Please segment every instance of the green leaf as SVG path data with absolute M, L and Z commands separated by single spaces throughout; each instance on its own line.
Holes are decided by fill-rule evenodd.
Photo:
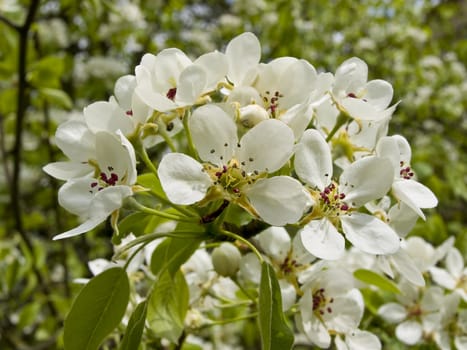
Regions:
M 400 293 L 400 291 L 396 284 L 385 277 L 379 274 L 369 270 L 363 269 L 358 269 L 353 273 L 354 277 L 365 283 L 376 286 L 382 290 L 398 294 Z
M 166 270 L 173 276 L 179 269 L 182 264 L 185 263 L 198 248 L 203 239 L 204 238 L 187 238 L 185 237 L 181 238 L 167 237 L 164 241 L 157 246 L 152 255 L 150 266 L 153 274 L 157 275 Z
M 176 344 L 184 329 L 184 321 L 189 302 L 189 290 L 183 274 L 179 269 L 173 276 L 167 271 L 163 272 L 156 283 L 149 300 L 147 321 L 152 330 L 157 337 L 166 338 Z
M 140 236 L 145 233 L 146 228 L 154 216 L 145 213 L 139 212 L 134 213 L 130 214 L 121 220 L 118 224 L 118 228 L 120 233 L 120 237 L 124 237 L 131 233 L 133 233 L 136 237 Z
M 151 192 L 158 196 L 159 198 L 163 198 L 167 200 L 168 202 L 168 200 L 164 191 L 163 190 L 159 180 L 153 173 L 144 173 L 146 174 L 139 175 L 137 179 L 137 183 L 142 186 L 151 190 Z
M 63 90 L 52 88 L 40 88 L 39 91 L 40 95 L 44 97 L 46 101 L 50 103 L 51 104 L 67 109 L 71 109 L 73 107 L 73 103 L 70 97 Z
M 293 331 L 288 327 L 286 318 L 282 310 L 282 304 L 280 287 L 276 277 L 274 269 L 267 263 L 263 261 L 262 268 L 260 285 L 259 306 L 259 324 L 263 350 L 282 350 L 291 349 L 294 339 Z
M 147 312 L 147 300 L 140 303 L 135 309 L 131 316 L 127 326 L 126 331 L 121 344 L 120 350 L 131 350 L 138 349 L 141 341 L 141 337 L 144 329 Z
M 60 88 L 60 79 L 63 74 L 65 66 L 63 57 L 51 55 L 43 58 L 36 62 L 32 63 L 29 67 L 29 71 L 27 77 L 28 82 L 32 85 L 36 87 Z
M 125 270 L 119 267 L 109 269 L 94 277 L 80 292 L 74 302 L 64 324 L 64 340 L 65 350 L 96 350 L 104 339 L 120 322 L 125 312 L 129 299 L 129 282 Z

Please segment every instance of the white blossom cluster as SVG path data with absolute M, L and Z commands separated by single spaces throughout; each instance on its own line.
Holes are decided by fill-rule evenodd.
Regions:
M 111 216 L 113 227 L 118 230 L 119 211 L 129 197 L 148 199 L 149 189 L 139 183 L 137 175 L 153 172 L 154 186 L 163 188 L 151 211 L 177 226 L 177 221 L 202 225 L 220 236 L 234 226 L 243 228 L 234 233 L 243 240 L 198 249 L 182 268 L 190 290 L 190 307 L 185 321 L 188 329 L 195 329 L 220 316 L 219 304 L 251 303 L 256 299 L 261 267 L 257 255 L 251 252 L 252 248 L 274 267 L 281 289 L 283 311 L 292 315 L 295 322 L 296 341 L 325 348 L 334 343 L 337 349 L 379 349 L 382 344 L 376 335 L 361 327 L 366 302 L 360 290 L 369 286 L 354 277 L 354 271 L 365 269 L 391 278 L 401 291 L 396 300 L 380 306 L 376 316 L 396 325 L 394 333 L 403 344 L 412 345 L 432 340 L 442 349 L 467 347 L 467 311 L 458 311 L 461 299 L 466 303 L 467 275 L 461 254 L 448 242 L 436 249 L 424 241 L 406 237 L 419 217 L 425 219 L 422 209 L 436 207 L 437 200 L 433 193 L 417 180 L 411 165 L 411 146 L 402 135 L 388 135 L 388 125 L 398 103 L 391 104 L 394 93 L 391 84 L 383 80 L 368 80 L 368 68 L 364 61 L 354 57 L 343 62 L 334 73 L 319 72 L 306 60 L 283 56 L 263 64 L 259 40 L 251 33 L 244 33 L 230 41 L 223 52 L 210 52 L 193 60 L 177 48 L 166 49 L 155 55 L 146 53 L 132 75 L 123 76 L 116 83 L 113 96 L 107 101 L 96 102 L 85 108 L 82 115 L 60 125 L 55 136 L 56 144 L 70 160 L 48 164 L 44 169 L 50 175 L 65 182 L 58 192 L 60 205 L 82 219 L 81 225 L 54 237 L 58 239 L 75 236 L 91 230 Z M 146 271 L 154 245 L 146 247 L 139 259 L 131 254 L 133 269 Z M 201 334 L 189 338 L 207 348 L 218 345 Z M 246 233 L 255 222 L 263 225 L 261 230 Z M 160 161 L 153 151 L 166 146 Z M 222 346 L 235 348 L 235 328 L 230 343 Z

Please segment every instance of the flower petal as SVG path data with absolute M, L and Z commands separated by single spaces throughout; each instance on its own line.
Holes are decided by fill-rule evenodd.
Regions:
M 185 205 L 192 204 L 204 198 L 208 189 L 212 184 L 210 177 L 203 170 L 203 166 L 198 162 L 192 158 L 184 154 L 178 153 L 170 153 L 163 157 L 158 168 L 158 173 L 161 184 L 169 200 L 176 204 L 181 204 Z
M 366 331 L 357 330 L 353 330 L 353 331 L 346 335 L 345 340 L 350 350 L 366 350 L 370 349 L 375 350 L 379 350 L 382 348 L 381 343 L 378 337 L 374 334 L 370 332 Z
M 343 256 L 345 249 L 345 239 L 337 230 L 330 221 L 324 218 L 325 219 L 311 221 L 299 232 L 303 246 L 309 252 L 319 258 L 327 260 L 336 260 Z
M 43 171 L 52 176 L 60 180 L 67 180 L 71 178 L 81 177 L 87 175 L 92 174 L 93 169 L 90 165 L 86 163 L 68 162 L 53 162 L 55 163 L 50 163 L 43 167 Z
M 367 83 L 365 89 L 366 89 L 365 100 L 379 110 L 383 110 L 388 107 L 392 99 L 393 95 L 393 89 L 391 84 L 384 80 L 376 79 L 377 80 L 372 80 Z
M 433 208 L 438 204 L 438 200 L 431 190 L 422 184 L 416 181 L 412 180 L 400 180 L 394 182 L 392 186 L 393 195 L 406 204 L 412 209 L 421 217 L 425 220 L 425 216 L 419 208 Z
M 89 177 L 82 178 L 72 179 L 61 186 L 58 192 L 58 200 L 60 205 L 68 211 L 74 214 L 79 216 L 86 217 L 88 213 L 89 206 L 95 195 L 91 185 L 96 182 L 96 179 Z
M 425 282 L 424 278 L 422 274 L 410 256 L 403 250 L 398 250 L 395 254 L 391 255 L 391 260 L 396 269 L 398 270 L 401 275 L 412 283 L 416 285 L 421 287 L 425 286 Z
M 333 174 L 333 170 L 331 152 L 329 146 L 321 134 L 316 129 L 307 129 L 304 133 L 296 147 L 294 161 L 295 171 L 300 179 L 310 186 L 323 190 L 330 182 Z
M 414 345 L 420 341 L 422 334 L 422 327 L 418 322 L 414 321 L 406 321 L 396 326 L 396 337 L 402 342 L 408 345 Z
M 393 180 L 393 170 L 390 162 L 384 158 L 369 156 L 358 160 L 353 163 L 344 170 L 339 181 L 340 185 L 339 188 L 341 193 L 345 193 L 345 201 L 354 207 L 358 207 L 372 200 L 383 197 L 391 187 Z
M 240 147 L 237 151 L 238 160 L 242 163 L 242 168 L 250 174 L 256 170 L 260 172 L 264 171 L 271 173 L 281 168 L 291 156 L 293 152 L 294 140 L 294 135 L 291 129 L 284 123 L 275 119 L 268 119 L 258 124 L 247 132 L 240 141 Z
M 114 90 L 114 94 L 116 99 L 121 107 L 126 111 L 131 110 L 133 93 L 136 85 L 136 80 L 135 76 L 131 75 L 124 75 L 117 80 L 115 84 Z
M 60 125 L 57 129 L 55 136 L 55 140 L 57 145 L 63 152 L 66 156 L 72 160 L 80 162 L 85 162 L 95 157 L 95 137 L 84 121 L 78 120 L 70 120 Z
M 401 304 L 393 302 L 382 305 L 378 310 L 378 315 L 388 322 L 391 323 L 399 323 L 407 317 L 407 312 L 405 308 Z
M 104 101 L 95 102 L 84 108 L 83 113 L 87 124 L 91 131 L 95 133 L 101 131 L 115 132 L 117 130 L 122 130 L 123 134 L 128 134 L 132 132 L 134 128 L 133 122 L 123 109 L 121 109 L 115 101 L 113 103 Z
M 135 74 L 137 81 L 137 85 L 135 89 L 135 92 L 144 103 L 148 106 L 155 110 L 163 112 L 169 111 L 176 108 L 176 104 L 171 100 L 164 95 L 157 91 L 153 85 L 152 79 L 152 75 L 146 67 L 140 65 L 135 68 Z M 164 92 L 167 93 L 169 89 Z
M 335 73 L 335 78 L 333 90 L 333 94 L 338 96 L 343 93 L 345 95 L 348 93 L 353 93 L 357 92 L 360 88 L 364 86 L 367 81 L 368 71 L 368 67 L 366 63 L 362 60 L 356 57 L 353 57 L 343 62 L 337 69 Z
M 228 61 L 226 56 L 218 51 L 214 51 L 200 56 L 192 64 L 200 66 L 205 70 L 207 79 L 206 88 L 211 89 L 216 88 L 219 82 L 223 81 L 228 72 Z
M 229 42 L 226 48 L 225 55 L 227 56 L 229 67 L 228 78 L 235 86 L 242 85 L 250 85 L 256 77 L 256 69 L 261 57 L 261 48 L 260 43 L 256 36 L 253 33 L 247 32 L 236 37 Z
M 182 71 L 180 75 L 176 93 L 175 100 L 178 106 L 193 105 L 199 97 L 200 97 L 204 90 L 207 82 L 207 78 L 205 70 L 201 66 L 191 65 Z
M 281 263 L 283 262 L 289 252 L 291 244 L 291 239 L 287 231 L 282 227 L 271 226 L 257 235 L 255 237 L 259 245 L 264 252 L 269 256 L 275 260 Z
M 265 222 L 275 226 L 282 226 L 288 224 L 296 223 L 301 217 L 310 204 L 311 199 L 300 183 L 296 180 L 287 176 L 277 176 L 271 178 L 261 179 L 252 185 L 247 187 L 244 191 L 251 204 Z
M 347 239 L 357 248 L 365 252 L 372 254 L 391 254 L 396 252 L 400 246 L 399 236 L 384 222 L 373 216 L 361 213 L 353 213 L 350 215 L 341 216 L 342 227 Z
M 197 108 L 193 113 L 189 121 L 189 126 L 194 144 L 201 159 L 218 165 L 226 164 L 232 158 L 238 143 L 237 128 L 231 117 L 223 110 L 218 106 L 210 104 Z

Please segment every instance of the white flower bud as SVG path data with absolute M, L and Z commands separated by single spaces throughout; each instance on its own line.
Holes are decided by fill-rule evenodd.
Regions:
M 240 113 L 240 120 L 243 125 L 250 128 L 254 126 L 262 121 L 269 119 L 269 115 L 267 111 L 262 107 L 256 104 L 250 104 L 239 109 Z
M 241 255 L 237 247 L 230 243 L 222 243 L 219 247 L 215 248 L 212 253 L 212 261 L 215 271 L 220 275 L 226 277 L 231 277 L 235 275 L 239 268 L 241 257 Z

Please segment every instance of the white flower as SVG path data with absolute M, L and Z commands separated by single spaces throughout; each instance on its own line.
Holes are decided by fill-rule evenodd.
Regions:
M 369 157 L 361 158 L 344 169 L 339 179 L 339 185 L 332 181 L 333 170 L 331 152 L 327 143 L 317 130 L 309 129 L 303 135 L 296 149 L 294 165 L 297 175 L 309 186 L 316 199 L 311 217 L 315 219 L 309 222 L 300 232 L 303 244 L 310 253 L 320 258 L 333 260 L 341 257 L 345 250 L 345 240 L 338 230 L 340 226 L 347 239 L 356 247 L 365 252 L 372 254 L 391 254 L 399 249 L 399 238 L 390 226 L 376 217 L 354 211 L 359 207 L 372 200 L 383 197 L 389 189 L 392 183 L 391 165 L 387 160 L 376 157 Z
M 227 71 L 227 60 L 225 56 L 218 52 L 212 52 L 201 56 L 193 62 L 180 50 L 175 48 L 170 48 L 162 51 L 156 56 L 149 54 L 145 54 L 142 59 L 140 64 L 136 67 L 135 72 L 137 83 L 135 90 L 136 93 L 143 102 L 153 109 L 160 112 L 165 112 L 193 105 L 206 93 L 215 88 L 219 82 L 223 80 Z
M 431 275 L 435 283 L 449 290 L 453 290 L 457 293 L 467 302 L 467 268 L 464 264 L 464 261 L 462 256 L 458 249 L 453 247 L 449 251 L 446 256 L 445 261 L 446 264 L 445 269 L 434 266 L 429 269 Z
M 322 348 L 326 348 L 330 346 L 332 333 L 348 333 L 356 330 L 363 314 L 363 306 L 362 297 L 358 290 L 353 288 L 353 279 L 351 274 L 342 269 L 335 269 L 331 268 L 319 271 L 313 277 L 303 288 L 303 295 L 299 302 L 300 313 L 297 317 L 297 324 L 301 332 L 305 334 L 310 341 Z
M 393 88 L 388 82 L 379 79 L 375 80 L 367 81 L 368 71 L 368 67 L 365 62 L 358 58 L 354 57 L 343 62 L 336 71 L 332 91 L 333 101 L 337 104 L 338 108 L 344 111 L 350 116 L 358 120 L 372 120 L 376 121 L 388 118 L 392 115 L 397 105 L 396 104 L 388 108 L 393 96 Z
M 420 290 L 416 287 L 406 282 L 402 282 L 399 286 L 401 294 L 397 295 L 398 303 L 393 302 L 382 305 L 378 310 L 378 314 L 389 323 L 397 323 L 396 332 L 396 337 L 405 344 L 410 345 L 416 344 L 421 340 L 424 333 L 424 328 L 429 327 L 433 320 L 433 315 L 437 316 L 443 302 L 443 292 L 441 288 L 437 287 L 430 287 L 424 290 L 423 297 L 419 295 Z
M 260 217 L 267 223 L 278 226 L 297 222 L 309 205 L 310 199 L 306 192 L 298 181 L 288 176 L 278 176 L 267 178 L 267 174 L 279 170 L 288 160 L 292 154 L 294 139 L 292 131 L 282 122 L 270 119 L 249 130 L 238 142 L 237 128 L 231 117 L 219 107 L 215 105 L 206 105 L 196 109 L 190 119 L 189 124 L 194 144 L 200 157 L 205 163 L 200 163 L 187 155 L 179 153 L 168 153 L 160 163 L 158 171 L 161 184 L 169 199 L 175 204 L 192 204 L 205 198 L 209 191 L 210 199 L 224 199 L 236 203 L 254 215 Z
M 381 350 L 381 343 L 378 337 L 372 333 L 367 331 L 357 329 L 349 333 L 345 334 L 345 338 L 343 341 L 339 335 L 336 336 L 335 341 L 336 349 L 339 350 Z
M 94 176 L 87 176 L 68 180 L 60 189 L 58 195 L 60 205 L 70 212 L 79 216 L 85 221 L 75 228 L 55 236 L 55 240 L 79 235 L 92 229 L 102 222 L 110 215 L 121 207 L 123 199 L 133 194 L 131 186 L 136 182 L 136 162 L 134 150 L 131 144 L 119 131 L 117 136 L 107 132 L 97 132 L 96 137 L 96 159 L 87 162 L 95 167 Z
M 437 204 L 437 199 L 430 189 L 413 179 L 414 173 L 410 166 L 411 156 L 411 149 L 409 144 L 405 138 L 399 135 L 393 135 L 384 137 L 380 139 L 376 147 L 376 153 L 379 157 L 383 157 L 389 159 L 392 165 L 394 177 L 394 182 L 392 185 L 392 192 L 396 198 L 405 203 L 421 217 L 425 219 L 424 215 L 420 208 L 434 208 Z

